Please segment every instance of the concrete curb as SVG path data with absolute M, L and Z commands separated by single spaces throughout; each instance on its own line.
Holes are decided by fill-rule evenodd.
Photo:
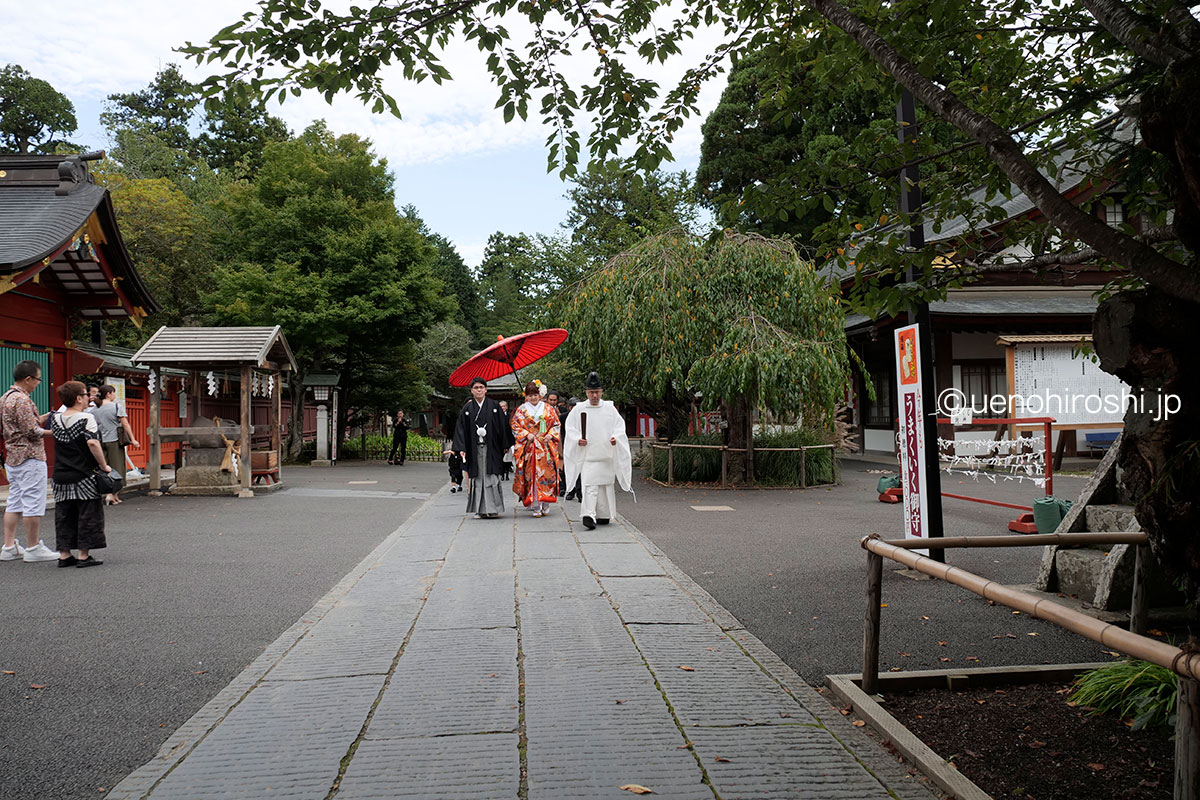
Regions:
M 350 590 L 388 549 L 394 546 L 447 489 L 444 485 L 416 509 L 401 526 L 391 533 L 306 613 L 273 642 L 223 689 L 170 736 L 151 760 L 131 773 L 104 796 L 117 800 L 140 800 L 190 753 L 246 696 L 266 675 Z

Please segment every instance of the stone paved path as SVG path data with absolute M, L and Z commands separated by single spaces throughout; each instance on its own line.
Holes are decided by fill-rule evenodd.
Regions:
M 119 800 L 228 800 L 232 798 L 381 798 L 522 798 L 550 800 L 633 797 L 622 785 L 644 785 L 658 797 L 703 800 L 741 798 L 929 798 L 928 791 L 829 705 L 622 518 L 589 532 L 559 508 L 537 520 L 524 511 L 494 521 L 465 518 L 462 497 L 442 492 L 434 497 L 168 741 L 157 756 L 106 795 Z

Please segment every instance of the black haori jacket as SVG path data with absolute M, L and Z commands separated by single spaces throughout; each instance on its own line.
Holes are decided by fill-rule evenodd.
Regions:
M 485 396 L 481 408 L 477 407 L 474 399 L 469 400 L 464 406 L 458 417 L 451 448 L 456 452 L 466 452 L 467 456 L 465 466 L 471 479 L 479 478 L 476 458 L 477 436 L 476 427 L 485 427 L 486 469 L 488 474 L 499 475 L 504 472 L 503 455 L 515 442 L 510 420 L 495 400 Z

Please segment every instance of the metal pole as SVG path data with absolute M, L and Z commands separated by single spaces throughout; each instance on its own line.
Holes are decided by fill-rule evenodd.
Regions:
M 868 555 L 867 611 L 864 624 L 861 689 L 868 695 L 875 694 L 877 689 L 879 666 L 879 643 L 881 602 L 882 556 L 870 551 Z
M 926 527 L 930 538 L 943 537 L 943 518 L 939 464 L 936 400 L 936 386 L 933 369 L 933 338 L 928 302 L 918 302 L 910 311 L 910 321 L 918 326 L 918 338 L 921 343 L 919 369 L 924 407 L 922 411 L 925 442 L 926 504 L 928 515 Z M 923 225 L 918 213 L 923 201 L 920 185 L 919 167 L 909 164 L 901 169 L 900 207 L 903 214 L 909 214 L 912 223 L 907 234 L 907 245 L 912 252 L 924 247 Z M 898 137 L 901 147 L 916 139 L 915 105 L 913 95 L 905 88 L 897 107 Z M 916 283 L 920 277 L 910 260 L 905 279 L 910 283 Z M 943 550 L 931 550 L 931 557 L 940 562 L 945 558 Z

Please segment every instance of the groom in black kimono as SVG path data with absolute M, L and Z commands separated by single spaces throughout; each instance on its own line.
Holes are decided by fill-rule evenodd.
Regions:
M 504 511 L 503 494 L 500 483 L 500 476 L 504 469 L 503 455 L 516 442 L 509 420 L 496 401 L 486 397 L 487 384 L 481 377 L 472 378 L 470 386 L 472 397 L 464 406 L 457 420 L 452 445 L 453 450 L 459 453 L 468 472 L 470 479 L 466 510 L 474 513 L 475 518 L 494 518 Z

